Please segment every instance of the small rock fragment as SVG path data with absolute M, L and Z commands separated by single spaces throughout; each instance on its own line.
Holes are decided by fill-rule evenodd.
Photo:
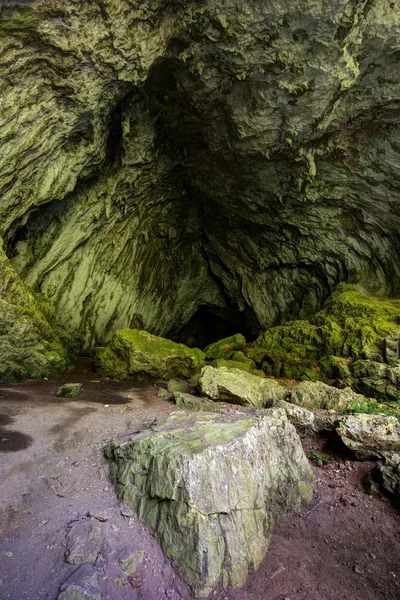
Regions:
M 80 383 L 68 383 L 59 387 L 56 393 L 56 396 L 60 397 L 71 398 L 78 397 L 80 394 L 82 390 L 82 384 Z
M 61 594 L 59 595 L 57 600 L 101 600 L 101 597 L 97 574 L 92 566 L 88 565 L 82 565 L 61 587 Z
M 96 522 L 91 520 L 81 523 L 79 523 L 72 527 L 67 536 L 67 562 L 74 565 L 78 565 L 84 563 L 94 563 L 97 557 L 100 552 L 103 541 L 103 536 L 101 526 Z

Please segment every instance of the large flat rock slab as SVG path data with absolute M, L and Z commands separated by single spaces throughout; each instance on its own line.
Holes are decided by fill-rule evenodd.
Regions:
M 120 498 L 130 504 L 154 531 L 164 551 L 197 595 L 206 596 L 218 585 L 236 588 L 243 586 L 250 571 L 256 569 L 265 556 L 276 520 L 285 513 L 297 510 L 310 499 L 313 486 L 313 474 L 295 430 L 281 408 L 263 411 L 261 416 L 246 414 L 232 410 L 226 413 L 190 413 L 179 411 L 156 423 L 149 429 L 134 435 L 127 443 L 110 443 L 106 449 L 106 455 L 112 460 L 111 473 Z

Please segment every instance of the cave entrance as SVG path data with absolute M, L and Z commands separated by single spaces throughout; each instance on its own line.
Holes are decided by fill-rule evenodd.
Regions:
M 202 305 L 186 324 L 177 331 L 172 330 L 166 337 L 190 347 L 197 347 L 203 349 L 210 344 L 226 337 L 239 333 L 243 334 L 248 342 L 253 341 L 256 337 L 252 330 L 245 313 L 236 308 L 223 308 L 212 306 Z

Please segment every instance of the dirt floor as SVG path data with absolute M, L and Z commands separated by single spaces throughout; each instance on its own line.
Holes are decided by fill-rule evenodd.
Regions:
M 135 431 L 175 409 L 173 405 L 156 397 L 157 388 L 150 385 L 136 385 L 99 381 L 82 359 L 75 369 L 61 379 L 0 386 L 0 600 L 56 600 L 60 586 L 78 568 L 66 563 L 64 558 L 67 531 L 75 524 L 93 517 L 101 517 L 105 541 L 95 567 L 100 575 L 103 600 L 189 600 L 194 597 L 163 555 L 157 543 L 144 524 L 121 509 L 108 478 L 108 467 L 103 455 L 104 443 L 120 435 Z M 276 527 L 269 553 L 256 573 L 250 575 L 243 590 L 218 590 L 211 596 L 217 600 L 338 600 L 400 599 L 400 514 L 386 498 L 367 495 L 362 483 L 363 477 L 374 467 L 374 463 L 354 463 L 336 455 L 326 466 L 315 466 L 317 484 L 312 503 L 299 515 L 286 517 Z M 54 392 L 61 383 L 79 381 L 85 386 L 79 399 L 58 399 Z M 133 578 L 129 580 L 117 561 L 141 550 L 143 558 Z M 305 447 L 325 451 L 319 438 L 308 438 L 304 440 Z

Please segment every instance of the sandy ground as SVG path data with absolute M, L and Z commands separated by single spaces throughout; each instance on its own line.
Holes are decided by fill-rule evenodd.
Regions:
M 96 565 L 101 583 L 103 600 L 192 600 L 192 594 L 163 555 L 156 541 L 144 524 L 134 517 L 121 515 L 121 507 L 108 480 L 108 467 L 103 455 L 104 444 L 112 439 L 137 430 L 175 409 L 173 405 L 156 397 L 157 387 L 98 381 L 83 360 L 73 371 L 58 380 L 28 382 L 20 385 L 0 386 L 0 600 L 56 600 L 61 585 L 78 567 L 65 563 L 66 535 L 71 526 L 94 515 L 103 517 L 104 544 Z M 312 503 L 298 515 L 285 517 L 276 528 L 269 552 L 258 571 L 249 577 L 246 587 L 240 590 L 216 590 L 212 596 L 216 600 L 338 600 L 400 599 L 400 514 L 386 498 L 369 496 L 362 485 L 363 476 L 374 467 L 374 463 L 354 463 L 336 455 L 327 466 L 315 467 L 317 484 Z M 56 398 L 55 392 L 60 383 L 79 381 L 85 385 L 80 398 L 69 400 Z M 143 551 L 143 558 L 132 581 L 120 569 L 118 561 L 137 551 Z M 307 448 L 324 449 L 322 440 L 308 438 L 303 441 Z

